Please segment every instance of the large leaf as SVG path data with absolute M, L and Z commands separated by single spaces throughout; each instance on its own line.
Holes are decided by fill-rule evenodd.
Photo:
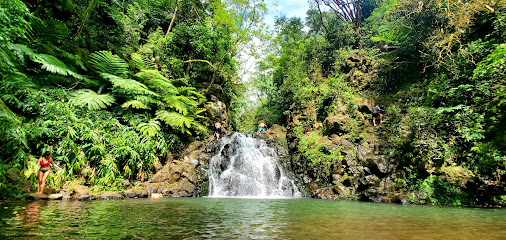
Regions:
M 138 100 L 131 100 L 126 102 L 121 105 L 123 108 L 127 108 L 144 109 L 149 109 L 149 107 L 145 104 L 142 102 Z
M 91 110 L 99 110 L 105 108 L 115 102 L 115 100 L 113 96 L 108 94 L 98 94 L 95 92 L 89 89 L 83 89 L 76 91 L 73 95 L 72 100 L 76 105 L 81 106 L 81 107 L 86 106 Z
M 183 131 L 185 131 L 187 127 L 189 129 L 194 121 L 193 117 L 188 117 L 178 113 L 165 110 L 158 110 L 156 113 L 157 118 L 161 119 L 162 120 L 167 124 L 173 128 Z
M 178 92 L 177 88 L 172 84 L 170 80 L 166 78 L 157 70 L 141 70 L 140 72 L 136 74 L 137 77 L 143 80 L 146 84 L 152 88 L 156 89 L 160 92 L 164 94 L 168 94 L 173 95 L 177 94 Z
M 54 56 L 46 54 L 33 54 L 31 59 L 35 62 L 42 64 L 41 68 L 46 70 L 52 73 L 56 73 L 64 76 L 68 76 L 69 75 L 74 77 L 77 79 L 82 79 L 84 78 L 80 75 L 71 70 L 60 60 Z
M 90 63 L 97 71 L 114 75 L 120 75 L 128 72 L 128 64 L 122 59 L 119 56 L 115 55 L 108 51 L 99 51 L 90 55 Z
M 106 73 L 101 73 L 100 75 L 106 79 L 108 79 L 113 85 L 115 87 L 121 88 L 131 92 L 132 93 L 141 93 L 158 96 L 156 95 L 159 95 L 154 92 L 149 90 L 147 86 L 137 81 L 132 79 L 124 78 L 114 75 Z
M 154 119 L 152 119 L 147 123 L 139 123 L 137 127 L 138 130 L 142 133 L 151 137 L 155 136 L 158 131 L 160 131 L 160 122 Z
M 146 57 L 141 55 L 141 54 L 136 53 L 132 53 L 131 57 L 132 59 L 132 65 L 139 69 L 140 70 L 151 69 L 155 69 L 155 63 Z

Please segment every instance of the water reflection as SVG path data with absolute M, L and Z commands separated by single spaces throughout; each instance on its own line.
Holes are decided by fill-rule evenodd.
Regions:
M 59 238 L 80 239 L 84 238 L 99 239 L 292 239 L 501 239 L 506 235 L 506 209 L 484 209 L 420 206 L 408 206 L 337 201 L 329 201 L 306 199 L 217 199 L 213 198 L 189 199 L 163 198 L 154 200 L 147 199 L 85 202 L 67 201 L 12 202 L 7 204 L 0 205 L 0 239 L 11 239 L 39 237 L 44 239 Z

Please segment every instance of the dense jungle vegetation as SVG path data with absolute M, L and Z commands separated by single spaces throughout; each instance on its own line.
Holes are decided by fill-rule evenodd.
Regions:
M 123 180 L 146 180 L 154 171 L 156 166 L 164 163 L 168 153 L 195 139 L 203 139 L 208 135 L 209 123 L 203 104 L 216 95 L 226 104 L 236 97 L 235 86 L 238 48 L 244 46 L 255 32 L 254 27 L 266 9 L 262 3 L 242 1 L 157 0 L 123 1 L 109 0 L 71 1 L 67 0 L 39 1 L 1 0 L 0 5 L 0 145 L 0 198 L 23 198 L 20 181 L 29 180 L 32 191 L 36 183 L 35 166 L 43 151 L 52 150 L 54 160 L 63 168 L 48 177 L 48 184 L 58 188 L 67 182 L 78 180 L 97 189 L 121 189 Z
M 334 134 L 346 134 L 352 139 L 362 139 L 371 134 L 385 140 L 378 152 L 394 158 L 397 165 L 395 188 L 397 192 L 425 192 L 434 204 L 506 204 L 506 194 L 503 176 L 506 172 L 505 84 L 506 80 L 506 2 L 481 0 L 461 1 L 426 0 L 358 0 L 349 5 L 337 0 L 315 0 L 304 21 L 298 18 L 277 18 L 275 32 L 268 55 L 261 63 L 252 84 L 260 91 L 259 103 L 248 112 L 237 117 L 243 131 L 251 130 L 260 121 L 265 121 L 268 125 L 281 124 L 290 128 L 303 158 L 301 167 L 323 186 L 337 187 L 341 182 L 331 182 L 332 167 L 345 164 L 339 149 L 329 150 L 321 138 L 329 135 L 325 123 L 330 116 L 349 116 L 342 123 L 344 129 Z M 362 109 L 364 99 L 371 99 L 385 108 L 385 123 L 376 129 L 372 127 L 370 109 Z
M 35 187 L 34 164 L 44 150 L 52 149 L 54 158 L 63 169 L 49 176 L 49 185 L 60 187 L 68 181 L 78 180 L 98 189 L 120 189 L 124 179 L 145 181 L 165 159 L 170 152 L 191 141 L 209 137 L 212 122 L 203 106 L 215 96 L 230 107 L 232 127 L 239 131 L 253 132 L 260 121 L 286 126 L 297 151 L 302 155 L 300 166 L 321 186 L 338 186 L 331 176 L 337 167 L 347 172 L 340 149 L 328 149 L 320 139 L 334 134 L 363 139 L 370 135 L 384 140 L 378 153 L 395 159 L 397 166 L 395 188 L 397 192 L 425 192 L 433 203 L 450 204 L 506 204 L 506 194 L 503 176 L 506 172 L 505 96 L 506 70 L 506 2 L 502 0 L 359 0 L 350 2 L 338 0 L 313 0 L 305 19 L 278 17 L 271 32 L 262 29 L 262 16 L 268 9 L 263 1 L 136 0 L 40 1 L 0 0 L 0 7 L 0 198 L 23 198 L 20 181 L 9 177 L 9 172 L 17 171 Z M 237 76 L 240 64 L 238 55 L 254 37 L 264 42 L 263 48 L 253 50 L 254 56 L 262 56 L 252 82 L 242 83 Z M 373 101 L 385 108 L 385 123 L 377 128 L 372 127 L 370 109 L 364 109 L 364 101 Z M 325 124 L 329 117 L 345 115 L 342 132 L 330 132 Z M 252 91 L 259 94 L 253 103 L 246 93 Z

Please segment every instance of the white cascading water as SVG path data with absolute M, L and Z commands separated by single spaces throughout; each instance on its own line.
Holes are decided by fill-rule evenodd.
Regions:
M 278 161 L 278 156 L 275 150 L 267 145 L 266 141 L 248 136 L 242 133 L 235 133 L 231 136 L 220 139 L 220 145 L 219 152 L 211 158 L 209 169 L 209 197 L 232 197 L 255 198 L 292 198 L 301 196 L 300 192 L 293 181 L 286 177 L 285 173 Z

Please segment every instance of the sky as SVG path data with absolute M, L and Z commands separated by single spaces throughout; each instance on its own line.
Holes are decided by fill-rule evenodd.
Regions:
M 265 22 L 269 27 L 272 31 L 274 28 L 274 22 L 276 18 L 280 16 L 284 16 L 288 18 L 294 17 L 298 17 L 305 21 L 306 13 L 309 8 L 309 0 L 264 0 L 267 5 L 268 12 L 265 16 Z M 250 80 L 252 72 L 255 72 L 256 62 L 259 60 L 252 57 L 241 54 L 240 58 L 242 63 L 241 69 L 239 74 L 242 81 L 246 82 Z M 252 92 L 248 94 L 251 101 L 256 101 L 256 95 Z M 253 40 L 253 42 L 258 41 L 259 44 L 259 40 Z
M 267 4 L 269 12 L 266 17 L 266 23 L 273 27 L 275 17 L 280 16 L 285 16 L 289 18 L 294 17 L 298 17 L 304 20 L 306 15 L 306 13 L 309 8 L 309 0 L 266 0 L 265 3 Z

